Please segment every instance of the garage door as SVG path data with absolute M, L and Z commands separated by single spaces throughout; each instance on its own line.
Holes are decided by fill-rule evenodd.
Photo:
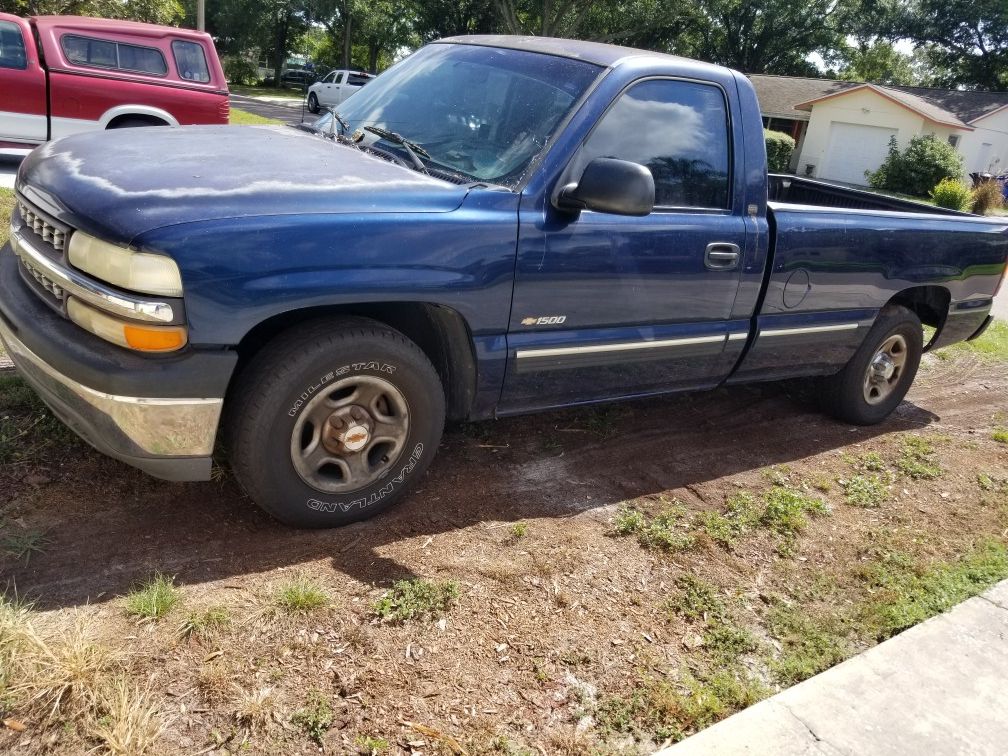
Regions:
M 820 173 L 820 178 L 862 185 L 866 185 L 865 170 L 874 171 L 884 160 L 888 152 L 889 139 L 897 134 L 896 129 L 838 122 L 833 122 L 831 126 L 831 133 L 824 167 Z

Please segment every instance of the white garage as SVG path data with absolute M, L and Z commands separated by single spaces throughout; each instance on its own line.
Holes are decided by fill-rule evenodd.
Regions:
M 830 129 L 830 134 L 825 163 L 820 172 L 820 177 L 824 179 L 863 185 L 867 183 L 864 171 L 874 171 L 884 160 L 888 152 L 890 139 L 898 134 L 896 129 L 884 127 L 841 122 L 832 122 Z

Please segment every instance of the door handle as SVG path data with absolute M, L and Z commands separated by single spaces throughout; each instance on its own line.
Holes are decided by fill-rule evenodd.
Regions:
M 738 266 L 741 256 L 740 248 L 737 244 L 715 242 L 707 245 L 704 258 L 705 265 L 708 269 L 721 271 L 732 270 Z

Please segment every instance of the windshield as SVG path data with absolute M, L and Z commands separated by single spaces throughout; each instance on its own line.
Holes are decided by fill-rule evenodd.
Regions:
M 429 166 L 462 174 L 474 180 L 514 187 L 537 154 L 541 152 L 566 114 L 600 72 L 600 67 L 580 61 L 523 51 L 465 45 L 432 44 L 418 51 L 350 96 L 337 109 L 352 132 L 365 126 L 375 126 L 395 132 L 430 153 Z M 380 148 L 401 155 L 404 147 L 382 140 Z M 368 133 L 365 144 L 376 142 L 380 138 Z

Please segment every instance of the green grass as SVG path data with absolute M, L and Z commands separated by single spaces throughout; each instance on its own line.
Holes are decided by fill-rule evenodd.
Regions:
M 929 440 L 920 436 L 910 435 L 902 438 L 900 456 L 896 463 L 897 469 L 905 475 L 913 479 L 935 479 L 941 477 L 942 470 L 939 464 L 933 459 L 934 449 L 933 443 Z
M 229 88 L 232 93 L 253 97 L 257 96 L 280 97 L 299 101 L 303 99 L 303 95 L 299 90 L 295 90 L 262 86 L 229 85 Z
M 37 464 L 42 460 L 43 452 L 50 449 L 58 449 L 63 457 L 71 449 L 82 445 L 78 438 L 46 408 L 35 392 L 17 374 L 0 374 L 0 464 L 23 462 Z
M 878 640 L 883 640 L 940 613 L 965 600 L 980 593 L 1001 580 L 1008 578 L 1008 549 L 1001 541 L 983 540 L 972 550 L 955 561 L 938 563 L 922 569 L 915 565 L 907 558 L 891 558 L 879 562 L 868 571 L 866 577 L 874 590 L 873 601 L 864 609 L 864 620 Z
M 828 615 L 817 618 L 805 613 L 796 607 L 780 605 L 774 608 L 768 616 L 768 629 L 781 645 L 781 654 L 770 662 L 770 670 L 776 680 L 785 685 L 792 685 L 808 678 L 838 663 L 847 657 L 851 651 L 843 630 L 836 617 Z
M 332 726 L 334 715 L 330 700 L 319 692 L 313 692 L 310 696 L 307 706 L 297 711 L 292 717 L 291 722 L 302 729 L 317 745 L 322 746 L 325 735 Z
M 639 532 L 646 526 L 647 522 L 646 518 L 643 513 L 628 507 L 624 507 L 619 510 L 614 518 L 613 531 L 616 536 L 626 536 L 635 534 Z
M 992 439 L 999 443 L 1008 444 L 1008 428 L 998 427 L 992 433 Z
M 189 612 L 179 629 L 180 638 L 187 639 L 194 636 L 199 637 L 206 637 L 211 635 L 216 631 L 221 630 L 229 626 L 231 621 L 230 615 L 227 609 L 223 607 L 211 607 L 206 609 Z
M 942 359 L 947 359 L 956 355 L 967 354 L 973 355 L 987 362 L 1002 361 L 1008 361 L 1008 321 L 1000 320 L 994 320 L 981 337 L 973 341 L 957 343 L 936 351 L 935 354 Z
M 397 581 L 373 606 L 373 613 L 384 622 L 401 623 L 420 618 L 433 618 L 445 613 L 459 596 L 459 586 L 453 581 L 431 582 L 419 579 Z
M 389 742 L 384 738 L 369 736 L 357 736 L 354 740 L 354 744 L 359 754 L 363 754 L 366 756 L 375 756 L 387 752 L 389 748 Z
M 174 585 L 172 578 L 158 573 L 149 580 L 128 593 L 125 600 L 125 609 L 127 614 L 143 620 L 157 620 L 165 616 L 180 600 L 180 594 Z
M 230 125 L 273 125 L 285 123 L 283 121 L 276 119 L 260 116 L 240 109 L 232 108 L 230 111 Z
M 9 225 L 11 214 L 15 204 L 14 193 L 12 189 L 0 188 L 0 247 L 9 240 Z
M 3 550 L 16 560 L 24 559 L 27 564 L 33 554 L 39 554 L 44 553 L 48 540 L 44 532 L 31 530 L 14 533 L 6 536 L 3 540 Z
M 617 514 L 614 520 L 613 533 L 618 536 L 636 535 L 641 546 L 649 549 L 669 552 L 680 551 L 688 548 L 694 544 L 693 534 L 688 529 L 684 522 L 686 511 L 675 499 L 672 504 L 649 520 L 643 513 L 631 508 L 623 508 Z
M 527 523 L 523 522 L 518 522 L 513 524 L 511 531 L 513 538 L 518 539 L 524 538 L 526 536 L 528 529 Z
M 786 536 L 792 536 L 802 531 L 807 526 L 809 514 L 816 516 L 828 514 L 829 510 L 827 505 L 823 500 L 792 488 L 776 486 L 767 491 L 763 497 L 764 508 L 760 518 L 760 523 L 772 530 Z
M 323 588 L 303 575 L 300 575 L 279 586 L 276 590 L 274 597 L 274 603 L 277 608 L 289 614 L 307 613 L 328 606 L 330 602 L 330 598 Z
M 888 479 L 879 474 L 870 475 L 855 475 L 842 482 L 846 502 L 853 506 L 868 508 L 879 507 L 889 499 Z
M 727 608 L 717 589 L 712 585 L 691 575 L 687 574 L 677 579 L 678 594 L 666 602 L 665 606 L 668 611 L 690 620 L 707 620 L 713 618 L 721 617 L 725 615 Z
M 731 495 L 726 502 L 726 509 L 724 513 L 712 512 L 705 512 L 700 517 L 701 528 L 716 542 L 727 548 L 731 548 L 739 537 L 751 530 L 758 523 L 759 519 L 757 512 L 757 501 L 750 492 L 740 491 Z

